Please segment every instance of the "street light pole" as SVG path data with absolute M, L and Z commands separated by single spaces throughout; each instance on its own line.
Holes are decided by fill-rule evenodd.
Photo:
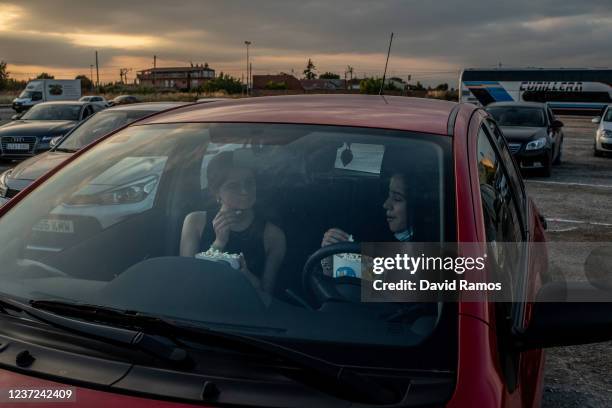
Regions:
M 246 93 L 248 97 L 250 93 L 249 91 L 250 89 L 250 84 L 249 65 L 250 67 L 249 60 L 249 47 L 252 43 L 249 41 L 245 41 L 247 55 L 246 70 Z

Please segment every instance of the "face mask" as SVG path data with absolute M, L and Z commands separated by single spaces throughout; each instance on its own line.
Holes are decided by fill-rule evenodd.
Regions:
M 398 241 L 403 242 L 412 240 L 413 234 L 413 233 L 412 229 L 407 229 L 407 230 L 397 233 L 394 234 L 395 237 Z

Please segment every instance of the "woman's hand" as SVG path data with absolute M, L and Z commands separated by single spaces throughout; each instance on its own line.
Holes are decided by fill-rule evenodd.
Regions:
M 227 210 L 223 210 L 218 212 L 212 222 L 213 228 L 215 232 L 215 240 L 212 246 L 216 249 L 222 251 L 225 247 L 229 239 L 229 235 L 232 227 L 237 221 L 237 214 L 233 211 Z
M 336 243 L 349 241 L 350 235 L 342 230 L 337 228 L 333 228 L 325 232 L 321 245 L 323 247 L 331 245 Z

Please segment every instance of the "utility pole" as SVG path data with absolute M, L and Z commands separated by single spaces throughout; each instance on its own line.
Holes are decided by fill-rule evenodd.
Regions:
M 252 43 L 249 41 L 245 41 L 246 49 L 246 77 L 247 75 L 246 84 L 246 93 L 248 97 L 249 95 L 250 85 L 249 66 L 250 66 L 249 59 L 249 47 Z
M 252 63 L 250 63 L 249 68 L 249 74 L 250 88 L 252 88 Z M 252 94 L 252 91 L 251 92 Z
M 94 89 L 93 91 L 94 86 L 93 79 L 93 64 L 90 64 L 90 93 L 91 91 L 93 94 Z
M 96 49 L 95 53 L 95 57 L 96 73 L 96 86 L 99 90 L 99 67 L 98 56 L 98 52 Z
M 152 84 L 155 88 L 156 82 L 156 59 L 157 59 L 156 55 L 154 55 L 153 64 L 153 73 Z
M 123 84 L 127 84 L 127 73 L 131 71 L 133 69 L 129 68 L 120 68 L 120 75 L 121 81 Z

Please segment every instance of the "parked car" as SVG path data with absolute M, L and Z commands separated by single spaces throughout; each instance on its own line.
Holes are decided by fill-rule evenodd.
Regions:
M 604 110 L 601 116 L 596 117 L 592 119 L 592 122 L 599 125 L 595 133 L 594 144 L 594 156 L 601 157 L 612 152 L 612 110 L 609 104 Z
M 120 95 L 109 101 L 110 106 L 122 105 L 127 104 L 137 103 L 141 102 L 139 99 L 134 96 L 128 95 Z
M 362 243 L 384 244 L 419 240 L 440 245 L 469 243 L 479 253 L 495 249 L 481 273 L 484 279 L 499 270 L 512 273 L 521 293 L 534 294 L 547 288 L 541 281 L 547 265 L 542 219 L 528 195 L 500 130 L 487 112 L 472 105 L 414 98 L 353 95 L 304 95 L 245 99 L 187 106 L 147 118 L 84 147 L 0 209 L 0 373 L 4 388 L 69 389 L 77 407 L 136 406 L 185 407 L 194 405 L 311 407 L 382 406 L 435 406 L 532 407 L 540 405 L 543 376 L 543 347 L 603 341 L 612 337 L 610 305 L 599 303 L 531 303 L 531 297 L 495 304 L 488 295 L 478 302 L 463 299 L 419 303 L 362 301 L 360 293 L 368 277 L 324 275 L 320 261 L 339 253 L 360 253 Z M 247 229 L 232 236 L 249 249 L 235 270 L 232 255 L 208 250 L 203 238 L 213 232 L 231 235 L 226 225 L 239 222 Z M 331 227 L 342 228 L 355 239 L 321 247 L 321 236 Z M 501 243 L 526 250 L 510 257 Z M 262 272 L 258 261 L 282 260 Z M 109 224 L 108 212 L 122 213 Z
M 558 164 L 562 161 L 563 141 L 564 137 L 562 129 L 563 123 L 557 119 L 548 105 L 541 103 L 517 102 L 500 102 L 487 105 L 486 109 L 496 120 L 508 142 L 511 151 L 522 168 L 540 167 L 543 176 L 550 177 L 553 164 Z
M 105 97 L 97 95 L 91 95 L 89 96 L 84 96 L 79 99 L 79 101 L 94 103 L 103 106 L 101 107 L 106 107 L 110 106 L 109 102 L 105 99 Z
M 16 166 L 3 172 L 0 176 L 0 205 L 2 205 L 42 175 L 84 147 L 101 137 L 127 124 L 152 114 L 185 105 L 185 103 L 177 102 L 158 102 L 134 105 L 119 106 L 104 110 L 90 117 L 68 133 L 65 137 L 50 141 L 54 146 L 51 150 L 23 161 Z
M 52 139 L 63 136 L 80 122 L 103 108 L 97 105 L 86 102 L 76 102 L 62 101 L 60 102 L 47 102 L 38 104 L 22 115 L 14 117 L 12 121 L 0 127 L 0 143 L 1 149 L 0 160 L 22 159 L 30 157 L 50 149 L 50 144 Z

